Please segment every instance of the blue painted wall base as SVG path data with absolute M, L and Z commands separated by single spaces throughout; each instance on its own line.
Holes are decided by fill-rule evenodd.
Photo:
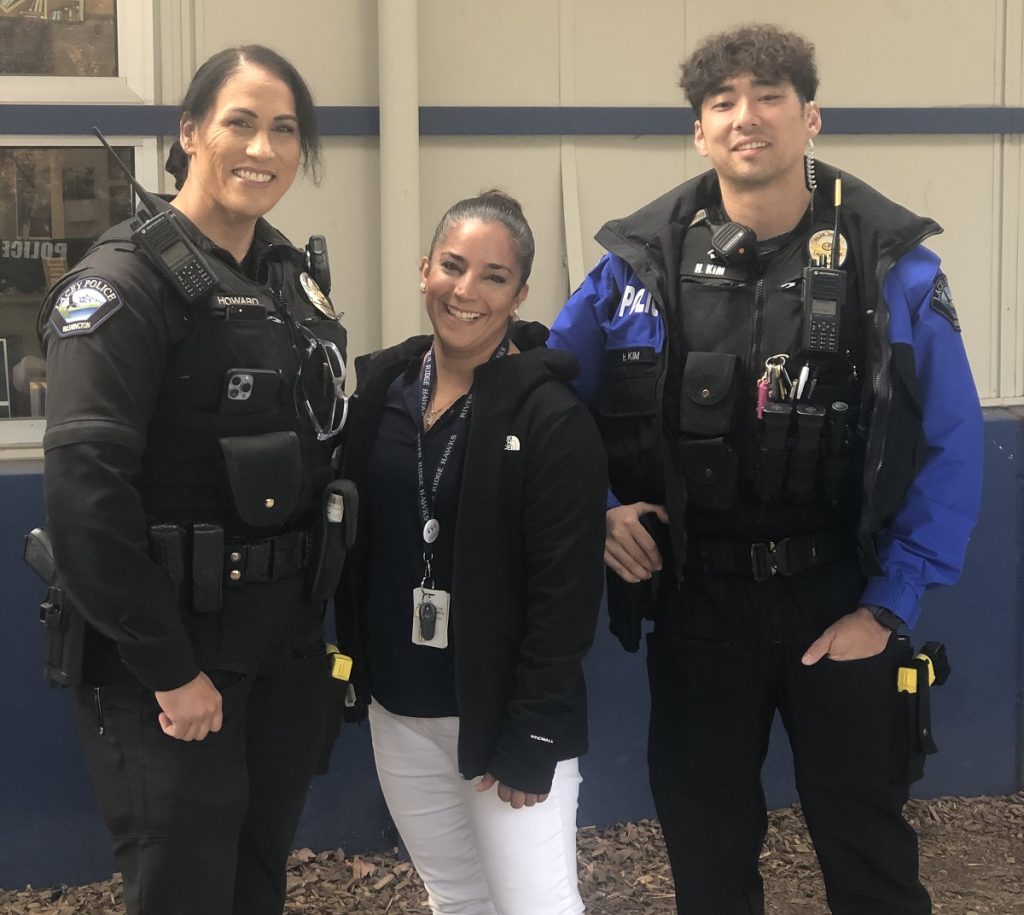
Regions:
M 1024 786 L 1022 755 L 1022 703 L 1024 695 L 1024 612 L 1021 597 L 1021 561 L 1024 519 L 1024 409 L 986 411 L 986 476 L 981 521 L 974 535 L 961 584 L 926 595 L 924 618 L 914 634 L 915 643 L 936 639 L 948 645 L 954 672 L 948 684 L 933 694 L 938 755 L 929 759 L 926 776 L 914 789 L 915 796 L 1006 794 Z M 116 868 L 83 766 L 66 692 L 46 688 L 40 676 L 41 631 L 36 615 L 42 587 L 21 561 L 23 533 L 42 522 L 42 487 L 39 464 L 0 464 L 0 576 L 5 594 L 0 623 L 3 662 L 0 666 L 0 732 L 5 736 L 0 757 L 0 886 L 7 888 L 83 883 L 107 878 Z M 591 750 L 584 758 L 579 824 L 601 826 L 655 815 L 647 786 L 645 752 L 648 699 L 644 655 L 627 655 L 607 631 L 604 620 L 585 666 L 590 694 Z M 342 846 L 348 853 L 385 848 L 389 823 L 373 771 L 367 726 L 344 728 L 328 776 L 315 780 L 295 844 L 319 850 Z M 766 795 L 773 809 L 796 801 L 789 746 L 777 721 L 764 771 Z

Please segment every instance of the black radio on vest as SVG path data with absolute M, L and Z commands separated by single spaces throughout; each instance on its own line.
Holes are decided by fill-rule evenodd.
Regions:
M 841 173 L 837 173 L 835 181 L 835 221 L 829 265 L 813 263 L 803 270 L 803 304 L 804 326 L 803 344 L 806 351 L 833 353 L 838 351 L 841 313 L 845 301 L 846 287 L 845 273 L 839 268 L 840 260 L 839 210 L 841 203 Z
M 120 159 L 98 129 L 94 127 L 93 131 L 123 171 L 150 216 L 133 234 L 132 239 L 145 251 L 156 268 L 190 306 L 207 298 L 218 286 L 212 270 L 205 257 L 183 230 L 173 210 L 160 210 L 153 204 L 152 197 L 140 184 Z

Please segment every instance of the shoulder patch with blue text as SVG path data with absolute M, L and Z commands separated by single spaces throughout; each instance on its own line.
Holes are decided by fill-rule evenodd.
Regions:
M 948 321 L 957 332 L 961 332 L 961 328 L 954 305 L 948 281 L 944 273 L 938 273 L 930 303 L 932 309 Z
M 50 316 L 50 323 L 60 337 L 89 334 L 119 310 L 124 304 L 123 297 L 117 288 L 101 277 L 88 276 L 75 278 L 60 290 Z

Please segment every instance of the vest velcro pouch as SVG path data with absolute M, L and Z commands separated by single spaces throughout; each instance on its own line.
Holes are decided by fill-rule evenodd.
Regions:
M 732 429 L 737 391 L 736 377 L 738 360 L 736 354 L 708 352 L 690 352 L 684 367 L 680 403 L 680 431 L 683 435 L 714 436 L 726 435 Z
M 657 398 L 658 354 L 652 346 L 610 350 L 606 353 L 603 377 L 595 402 L 595 416 L 607 452 L 609 476 L 612 488 L 625 502 L 635 501 L 661 485 L 662 466 L 658 448 Z
M 176 598 L 180 605 L 182 596 L 181 589 L 186 579 L 187 533 L 180 525 L 163 523 L 150 525 L 147 532 L 150 558 L 160 566 L 174 590 Z
M 687 482 L 689 502 L 695 506 L 713 510 L 727 510 L 732 507 L 736 495 L 738 462 L 736 452 L 721 436 L 709 439 L 684 440 L 680 446 L 680 459 Z
M 220 525 L 201 523 L 194 523 L 192 535 L 192 611 L 199 614 L 211 614 L 220 612 L 222 596 L 222 581 L 224 565 L 224 531 Z
M 284 525 L 296 509 L 301 489 L 302 473 L 300 448 L 297 435 L 292 430 L 256 435 L 223 438 L 219 440 L 223 455 L 232 509 L 240 521 L 252 528 L 268 528 Z
M 733 429 L 738 386 L 736 382 L 738 359 L 734 353 L 690 352 L 684 365 L 680 398 L 680 434 L 679 451 L 681 465 L 686 478 L 689 502 L 697 507 L 713 510 L 728 510 L 734 503 L 737 491 L 738 461 L 736 451 L 726 437 Z

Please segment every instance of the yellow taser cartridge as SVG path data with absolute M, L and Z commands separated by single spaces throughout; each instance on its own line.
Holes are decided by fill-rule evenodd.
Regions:
M 914 667 L 901 666 L 898 670 L 897 686 L 898 692 L 904 692 L 914 694 L 918 692 L 918 670 Z M 935 670 L 933 660 L 929 655 L 921 653 L 916 656 L 915 660 L 926 662 L 928 673 L 928 685 L 931 686 L 936 680 Z
M 331 658 L 331 674 L 332 678 L 346 682 L 350 679 L 353 662 L 351 657 L 341 653 L 337 645 L 328 643 L 326 646 L 326 652 Z

